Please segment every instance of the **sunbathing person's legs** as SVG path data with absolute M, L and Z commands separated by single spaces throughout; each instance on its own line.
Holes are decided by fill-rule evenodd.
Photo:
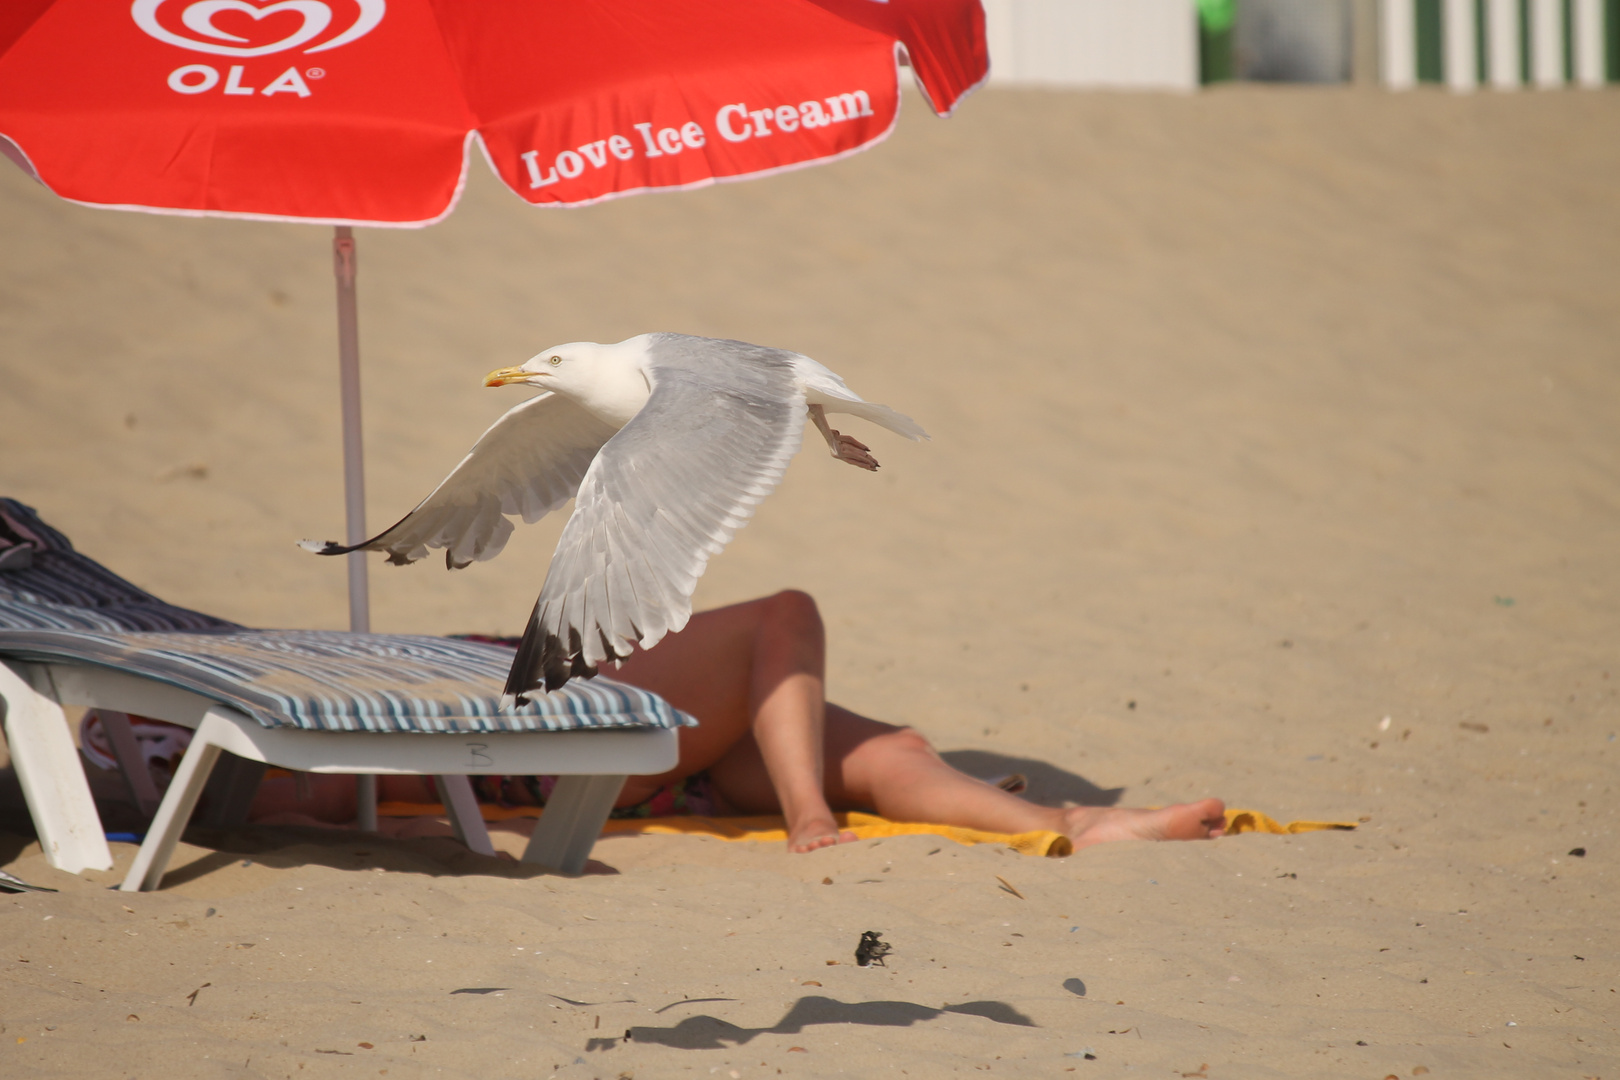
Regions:
M 720 794 L 739 812 L 785 814 L 792 850 L 807 851 L 839 841 L 832 809 L 870 809 L 894 820 L 941 823 L 1006 833 L 1047 830 L 1065 833 L 1077 847 L 1119 839 L 1201 839 L 1219 835 L 1224 825 L 1223 804 L 1214 798 L 1155 810 L 1093 807 L 1051 808 L 1038 806 L 950 768 L 919 733 L 866 718 L 823 700 L 825 637 L 813 600 L 801 592 L 787 593 L 696 615 L 683 632 L 628 660 L 614 676 L 650 689 L 703 721 L 699 728 L 682 730 L 680 763 L 666 775 L 629 779 L 619 805 L 636 803 L 664 784 L 706 768 Z
M 943 823 L 1005 834 L 1047 829 L 1065 834 L 1077 848 L 1101 842 L 1128 839 L 1208 839 L 1224 831 L 1224 804 L 1216 798 L 1157 809 L 1083 807 L 1053 808 L 1034 805 L 991 784 L 962 774 L 943 761 L 919 732 L 874 721 L 831 705 L 827 708 L 829 799 L 836 808 L 867 806 L 893 820 Z
M 1108 841 L 1130 839 L 1205 839 L 1220 835 L 1224 828 L 1224 804 L 1216 798 L 1156 809 L 1080 807 L 1052 808 L 1035 805 L 990 784 L 963 774 L 942 760 L 919 732 L 866 718 L 830 703 L 825 708 L 826 797 L 832 809 L 869 809 L 890 820 L 946 824 L 1005 834 L 1042 830 L 1064 833 L 1077 848 Z M 711 771 L 723 796 L 752 813 L 774 811 L 769 783 L 764 783 L 756 748 L 745 738 Z

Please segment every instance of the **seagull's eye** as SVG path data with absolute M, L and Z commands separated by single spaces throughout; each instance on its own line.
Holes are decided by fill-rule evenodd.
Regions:
M 549 358 L 549 363 L 553 366 L 561 365 L 562 359 L 559 355 L 554 355 Z

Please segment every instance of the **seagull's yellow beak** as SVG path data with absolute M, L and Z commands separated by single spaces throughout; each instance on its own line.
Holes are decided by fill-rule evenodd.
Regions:
M 520 367 L 514 366 L 495 370 L 486 375 L 484 383 L 485 387 L 497 387 L 516 382 L 526 381 L 531 375 Z

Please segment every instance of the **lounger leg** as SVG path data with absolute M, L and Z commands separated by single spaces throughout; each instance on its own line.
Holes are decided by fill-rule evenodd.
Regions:
M 226 751 L 216 763 L 202 794 L 208 805 L 203 814 L 195 819 L 196 824 L 210 828 L 230 828 L 245 823 L 263 777 L 268 767 L 266 763 L 239 757 Z
M 114 862 L 64 715 L 44 668 L 19 664 L 20 671 L 0 662 L 0 703 L 4 712 L 4 731 L 12 760 L 47 861 L 54 867 L 73 874 L 85 869 L 110 870 Z
M 377 778 L 375 774 L 357 774 L 356 778 L 357 812 L 356 828 L 364 832 L 378 832 L 378 813 Z
M 476 853 L 493 856 L 495 852 L 469 779 L 464 775 L 434 775 L 434 781 L 436 790 L 451 822 L 457 840 Z
M 155 813 L 161 799 L 134 734 L 128 713 L 101 708 L 99 712 L 101 724 L 113 751 L 113 755 L 141 814 L 148 819 Z
M 217 724 L 224 723 L 209 715 L 198 727 L 176 773 L 167 790 L 133 864 L 120 887 L 122 891 L 149 891 L 158 887 L 173 851 L 185 828 L 222 749 L 211 737 Z
M 559 778 L 527 846 L 522 861 L 537 864 L 567 875 L 577 875 L 581 872 L 623 786 L 626 777 L 622 775 L 596 775 L 592 776 L 563 776 Z

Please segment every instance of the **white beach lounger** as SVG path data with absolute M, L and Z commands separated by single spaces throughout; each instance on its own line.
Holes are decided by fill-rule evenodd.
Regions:
M 653 694 L 604 678 L 575 682 L 513 711 L 501 711 L 498 695 L 513 654 L 500 646 L 425 636 L 253 630 L 161 602 L 72 549 L 70 542 L 18 502 L 0 498 L 0 708 L 9 751 L 45 854 L 53 866 L 70 872 L 112 868 L 111 854 L 61 706 L 68 703 L 152 717 L 194 728 L 195 734 L 122 887 L 126 892 L 155 888 L 223 750 L 238 767 L 236 781 L 216 793 L 216 820 L 244 813 L 266 764 L 310 772 L 433 775 L 459 838 L 475 850 L 493 854 L 467 775 L 561 775 L 522 858 L 569 875 L 580 873 L 627 775 L 662 773 L 677 762 L 676 728 L 697 723 Z M 126 771 L 143 764 L 126 723 L 104 712 L 115 754 Z

